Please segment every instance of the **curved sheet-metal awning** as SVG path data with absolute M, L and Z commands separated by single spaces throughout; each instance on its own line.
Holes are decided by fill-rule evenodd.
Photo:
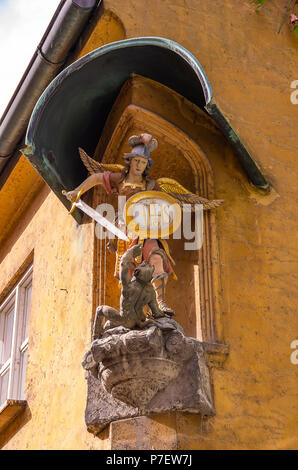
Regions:
M 216 122 L 235 149 L 244 169 L 252 183 L 265 189 L 268 185 L 257 166 L 235 132 L 212 99 L 212 91 L 211 86 L 200 64 L 192 54 L 180 45 L 168 39 L 156 37 L 141 37 L 111 43 L 91 52 L 64 69 L 50 84 L 41 96 L 32 113 L 26 136 L 26 143 L 29 147 L 26 154 L 33 165 L 65 205 L 69 208 L 69 203 L 61 193 L 62 189 L 72 189 L 80 183 L 86 172 L 80 160 L 77 149 L 82 146 L 89 154 L 93 153 L 107 117 L 122 86 L 132 73 L 146 77 L 159 82 L 181 94 L 208 113 Z

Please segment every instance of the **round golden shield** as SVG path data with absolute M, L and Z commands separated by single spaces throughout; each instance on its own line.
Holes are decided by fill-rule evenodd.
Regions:
M 128 234 L 137 234 L 141 239 L 149 238 L 153 239 L 158 238 L 167 238 L 178 229 L 181 223 L 181 210 L 176 200 L 171 196 L 159 191 L 142 191 L 130 197 L 124 206 L 123 217 L 128 229 Z

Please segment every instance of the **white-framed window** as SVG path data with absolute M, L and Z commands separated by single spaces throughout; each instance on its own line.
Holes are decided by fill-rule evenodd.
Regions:
M 32 276 L 33 266 L 31 266 L 22 277 L 0 306 L 0 407 L 7 399 L 24 400 L 25 379 L 27 359 L 28 338 L 32 285 Z

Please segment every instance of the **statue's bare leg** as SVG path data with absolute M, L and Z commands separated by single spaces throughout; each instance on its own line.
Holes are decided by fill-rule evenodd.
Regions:
M 104 331 L 106 329 L 103 324 L 104 319 L 110 320 L 108 321 L 109 327 L 114 327 L 119 325 L 124 324 L 123 319 L 120 314 L 117 310 L 109 306 L 103 305 L 97 307 L 96 312 L 95 318 L 93 326 L 92 336 L 92 340 L 97 339 Z

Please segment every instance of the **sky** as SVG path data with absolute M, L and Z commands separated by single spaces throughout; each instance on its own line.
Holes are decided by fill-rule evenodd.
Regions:
M 41 39 L 60 1 L 61 0 L 0 0 L 0 61 L 1 65 L 0 82 L 0 117 L 1 117 L 14 91 L 17 86 Z

